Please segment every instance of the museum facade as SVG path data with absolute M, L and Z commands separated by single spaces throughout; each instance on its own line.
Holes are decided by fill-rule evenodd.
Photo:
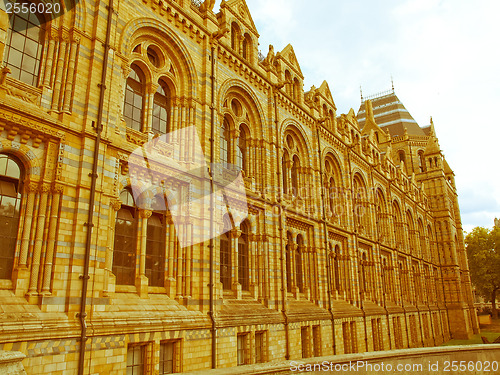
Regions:
M 421 128 L 405 108 L 393 89 L 364 100 L 357 113 L 338 114 L 327 81 L 304 92 L 302 72 L 291 44 L 276 53 L 271 45 L 265 56 L 258 51 L 259 36 L 245 0 L 223 1 L 216 15 L 213 1 L 165 0 L 110 0 L 92 3 L 81 0 L 59 17 L 50 19 L 27 13 L 10 14 L 0 11 L 0 49 L 5 63 L 0 76 L 0 311 L 0 350 L 22 352 L 27 373 L 165 374 L 316 356 L 439 345 L 452 338 L 467 338 L 478 332 L 454 177 L 440 149 L 433 123 Z M 200 182 L 197 174 L 183 172 L 166 181 L 160 159 L 147 159 L 147 171 L 131 175 L 130 154 L 151 149 L 169 159 L 174 153 L 186 171 L 194 165 L 191 157 L 198 146 L 203 150 L 208 178 Z M 214 165 L 236 165 L 244 197 L 213 202 L 194 211 L 189 199 L 199 187 L 215 195 Z M 174 219 L 171 207 L 159 208 L 158 201 L 172 203 L 172 196 L 186 204 Z M 205 231 L 218 234 L 200 243 L 188 239 Z M 147 185 L 148 197 L 141 199 L 133 188 Z M 195 129 L 197 142 L 191 142 L 189 129 Z M 175 134 L 168 143 L 161 143 L 165 134 Z M 235 207 L 247 213 L 237 219 Z

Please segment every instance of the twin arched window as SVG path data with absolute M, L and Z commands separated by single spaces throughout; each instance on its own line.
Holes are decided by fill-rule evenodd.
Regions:
M 11 72 L 11 76 L 16 79 L 33 86 L 37 87 L 42 56 L 44 33 L 44 19 L 36 13 L 27 12 L 11 13 L 12 18 L 10 22 L 13 28 L 9 28 L 6 43 L 4 54 L 5 58 L 4 62 Z M 26 2 L 22 2 L 28 6 L 32 3 Z
M 0 154 L 0 250 L 0 279 L 10 279 L 12 275 L 19 222 L 19 218 L 22 196 L 22 174 L 21 163 L 16 159 L 10 155 Z
M 223 164 L 234 164 L 241 170 L 248 174 L 250 167 L 247 158 L 247 149 L 248 129 L 249 113 L 247 109 L 243 107 L 237 98 L 232 98 L 225 103 L 228 112 L 224 117 L 219 137 L 220 143 L 220 162 Z M 238 137 L 231 137 L 236 133 Z
M 116 278 L 116 285 L 134 285 L 136 276 L 136 259 L 138 239 L 139 217 L 139 211 L 135 204 L 134 198 L 129 190 L 125 188 L 120 195 L 121 207 L 117 213 L 115 224 L 115 235 L 112 271 Z M 165 260 L 166 242 L 166 218 L 164 213 L 153 212 L 149 218 L 141 218 L 147 221 L 145 267 L 145 273 L 149 280 L 149 285 L 163 287 L 165 283 L 164 280 Z
M 147 88 L 146 79 L 142 71 L 136 64 L 131 65 L 131 71 L 126 81 L 124 108 L 123 114 L 127 127 L 139 131 L 150 131 L 156 134 L 166 134 L 169 130 L 170 92 L 167 85 L 160 79 L 157 91 L 153 94 L 152 103 L 152 120 L 150 125 L 145 115 L 146 111 L 147 98 L 149 94 Z

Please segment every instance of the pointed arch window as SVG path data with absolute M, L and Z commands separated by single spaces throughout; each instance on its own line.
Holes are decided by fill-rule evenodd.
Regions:
M 115 224 L 115 236 L 114 243 L 113 264 L 112 271 L 116 278 L 116 285 L 134 285 L 135 280 L 137 233 L 138 212 L 132 195 L 129 189 L 124 189 L 119 196 L 122 204 L 120 209 L 117 213 Z
M 231 48 L 237 52 L 238 52 L 239 41 L 240 35 L 240 30 L 238 26 L 234 21 L 231 26 Z
M 170 95 L 167 86 L 162 82 L 161 82 L 154 96 L 153 107 L 152 130 L 154 134 L 164 134 L 168 133 L 169 129 L 168 123 L 169 121 Z
M 238 240 L 238 281 L 242 288 L 242 290 L 249 290 L 249 257 L 248 226 L 248 222 L 243 222 L 240 226 L 242 233 Z
M 0 253 L 0 279 L 10 279 L 12 276 L 19 223 L 20 211 L 22 196 L 22 188 L 23 172 L 20 166 L 20 162 L 12 156 L 4 154 L 0 154 Z
M 126 82 L 124 110 L 124 117 L 127 127 L 131 128 L 138 131 L 142 130 L 143 119 L 144 115 L 143 111 L 145 94 L 145 79 L 141 70 L 134 64 L 131 67 L 131 71 Z
M 5 56 L 4 62 L 11 72 L 11 76 L 16 79 L 33 86 L 38 86 L 39 73 L 41 63 L 44 38 L 44 26 L 45 20 L 35 12 L 20 12 L 11 14 L 12 19 L 10 23 L 14 26 L 9 28 L 6 43 L 4 56 Z M 32 3 L 23 0 L 20 5 L 27 5 L 28 9 Z
M 224 117 L 222 128 L 221 126 L 220 135 L 220 151 L 221 149 L 220 159 L 221 163 L 223 163 L 227 164 L 230 162 L 229 155 L 230 146 L 229 129 L 229 124 L 228 120 Z
M 418 153 L 418 157 L 419 167 L 420 172 L 425 172 L 426 168 L 425 160 L 424 159 L 424 155 L 423 151 L 419 151 Z
M 166 230 L 165 225 L 166 221 L 164 215 L 161 213 L 153 212 L 151 216 L 147 219 L 147 232 L 146 255 L 146 276 L 148 277 L 150 286 L 162 287 L 166 284 L 164 282 L 165 260 Z
M 251 60 L 252 52 L 252 42 L 251 37 L 247 34 L 246 33 L 243 39 L 243 49 L 242 47 L 243 53 L 243 58 L 247 60 Z

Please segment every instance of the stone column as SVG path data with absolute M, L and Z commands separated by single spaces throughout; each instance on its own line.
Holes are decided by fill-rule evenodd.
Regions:
M 135 286 L 140 297 L 147 297 L 148 291 L 148 279 L 145 274 L 146 253 L 147 237 L 147 229 L 148 219 L 152 214 L 152 210 L 139 209 L 139 215 L 140 219 L 139 221 L 140 233 L 139 240 L 138 253 L 136 257 L 139 261 L 139 268 L 138 266 L 139 274 L 136 274 Z M 136 268 L 137 271 L 137 265 Z
M 50 295 L 50 290 L 52 275 L 54 256 L 56 241 L 56 231 L 58 223 L 58 217 L 60 202 L 60 198 L 63 191 L 63 185 L 56 184 L 52 190 L 53 194 L 50 216 L 49 227 L 49 232 L 47 244 L 47 248 L 45 258 L 45 265 L 44 270 L 42 290 L 42 294 L 46 295 Z
M 103 296 L 107 296 L 109 292 L 115 292 L 115 281 L 116 279 L 112 272 L 113 256 L 114 247 L 115 231 L 116 219 L 117 213 L 121 208 L 121 200 L 114 198 L 110 200 L 110 204 L 108 224 L 108 233 L 106 250 L 105 259 L 105 268 L 104 272 L 105 274 L 104 281 Z
M 47 196 L 50 189 L 50 185 L 44 184 L 39 187 L 40 197 L 37 225 L 36 229 L 34 250 L 33 253 L 30 282 L 28 291 L 28 295 L 31 296 L 38 294 L 38 278 L 40 270 L 40 266 L 41 254 L 43 242 L 43 238 L 45 226 L 47 205 Z

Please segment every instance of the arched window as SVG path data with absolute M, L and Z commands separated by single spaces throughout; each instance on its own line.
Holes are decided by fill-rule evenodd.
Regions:
M 145 94 L 145 79 L 143 73 L 136 65 L 132 65 L 132 69 L 126 82 L 125 100 L 124 107 L 124 116 L 127 127 L 131 128 L 138 131 L 142 131 L 144 102 Z
M 299 159 L 296 154 L 295 156 L 294 154 L 293 161 L 291 171 L 292 194 L 295 197 L 299 195 L 299 171 L 300 163 Z
M 238 240 L 238 280 L 243 290 L 249 290 L 249 255 L 248 232 L 248 222 L 243 222 L 240 226 L 242 233 Z
M 293 83 L 293 99 L 297 101 L 299 101 L 300 95 L 300 84 L 297 78 L 294 78 Z
M 231 254 L 230 239 L 227 233 L 231 227 L 231 223 L 229 217 L 225 215 L 224 220 L 224 233 L 220 237 L 220 280 L 223 286 L 223 289 L 227 290 L 231 290 L 231 273 L 232 269 L 231 260 Z
M 285 72 L 285 90 L 288 95 L 292 96 L 292 88 L 293 84 L 291 75 L 289 71 L 287 69 Z
M 398 201 L 394 201 L 392 207 L 394 222 L 394 233 L 396 244 L 396 248 L 403 248 L 404 244 L 404 236 L 403 227 L 402 216 L 401 211 L 397 202 Z
M 147 220 L 147 234 L 146 257 L 146 276 L 148 277 L 150 286 L 164 287 L 165 256 L 166 234 L 165 224 L 166 222 L 164 215 L 160 213 L 154 212 Z
M 419 165 L 420 172 L 425 172 L 426 168 L 425 160 L 424 159 L 424 155 L 423 151 L 419 151 L 418 153 L 418 157 Z
M 117 213 L 115 225 L 115 234 L 113 260 L 113 265 L 112 269 L 113 273 L 116 277 L 116 285 L 134 285 L 135 280 L 137 233 L 138 212 L 135 206 L 134 199 L 130 191 L 126 189 L 120 193 L 120 199 L 122 204 L 120 209 Z
M 225 117 L 223 123 L 223 124 L 220 130 L 220 148 L 221 152 L 220 157 L 220 162 L 223 163 L 227 164 L 230 162 L 229 155 L 230 144 L 229 129 L 229 125 L 228 121 Z
M 237 152 L 237 165 L 242 171 L 246 171 L 246 133 L 244 128 L 240 126 L 240 133 L 238 141 Z
M 0 279 L 10 279 L 12 275 L 19 222 L 19 216 L 22 197 L 22 185 L 23 177 L 20 162 L 8 155 L 0 154 L 0 249 Z
M 289 176 L 288 171 L 288 166 L 290 162 L 288 154 L 285 150 L 282 161 L 282 170 L 283 188 L 283 192 L 284 194 L 288 194 L 288 180 Z
M 303 292 L 303 280 L 302 259 L 302 254 L 304 250 L 303 236 L 299 235 L 297 237 L 297 244 L 295 257 L 296 275 L 296 286 L 298 287 L 299 291 L 299 292 Z
M 20 12 L 9 14 L 13 18 L 10 23 L 13 27 L 8 29 L 8 32 L 4 54 L 5 58 L 4 62 L 11 71 L 11 76 L 14 78 L 33 86 L 37 86 L 41 62 L 44 36 L 44 29 L 43 27 L 45 20 L 35 12 Z M 32 3 L 25 1 L 21 1 L 21 6 L 27 5 L 28 9 Z
M 360 265 L 361 272 L 360 273 L 360 285 L 361 289 L 363 292 L 367 292 L 367 288 L 366 271 L 365 266 L 366 268 L 367 257 L 365 252 L 362 252 L 361 256 Z
M 152 131 L 156 134 L 165 134 L 169 131 L 168 122 L 170 102 L 170 97 L 167 86 L 161 82 L 154 96 L 153 108 Z
M 251 37 L 247 34 L 245 34 L 243 41 L 243 58 L 247 60 L 251 60 L 252 52 L 252 42 Z
M 240 30 L 238 26 L 234 21 L 231 26 L 231 48 L 237 52 L 238 52 L 239 38 Z

